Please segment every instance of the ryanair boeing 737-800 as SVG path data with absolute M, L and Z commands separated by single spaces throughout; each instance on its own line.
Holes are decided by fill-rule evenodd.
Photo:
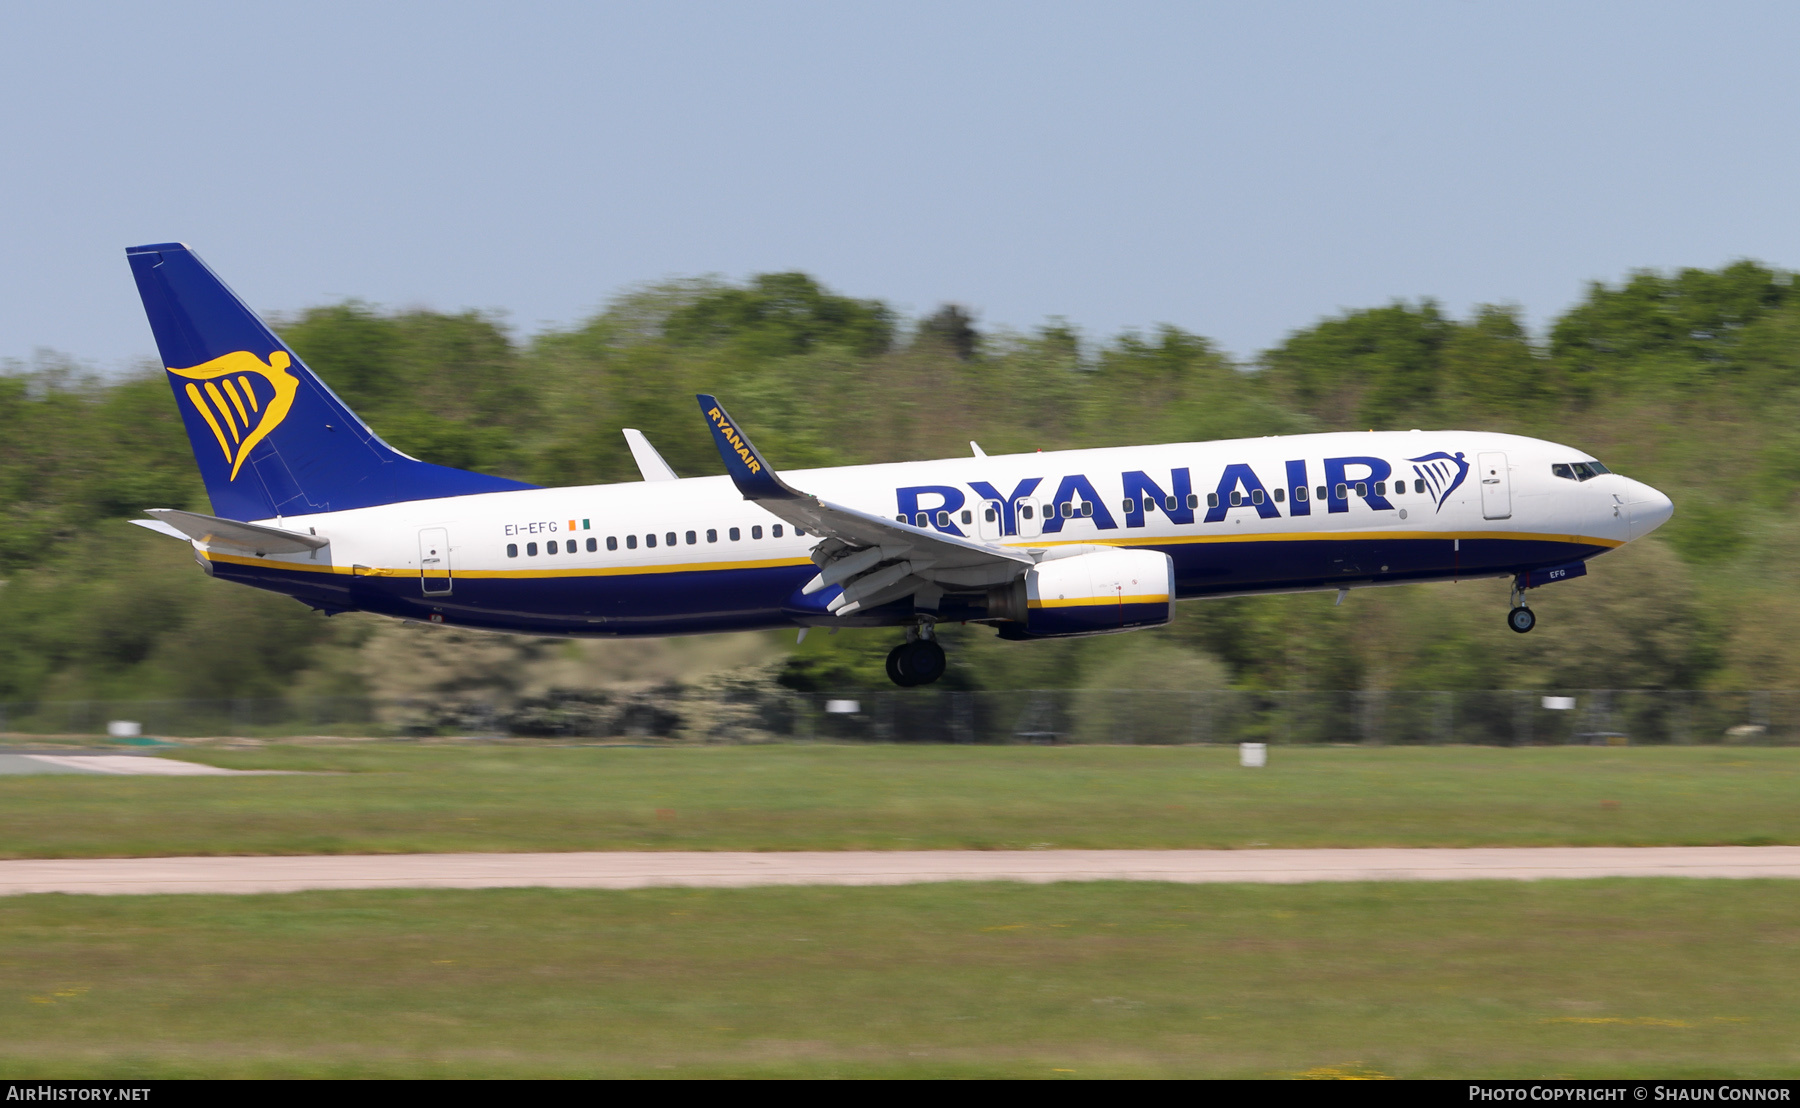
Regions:
M 729 475 L 679 479 L 638 431 L 625 430 L 643 482 L 552 489 L 417 461 L 382 442 L 185 244 L 135 246 L 126 252 L 215 514 L 152 508 L 138 524 L 191 543 L 200 567 L 214 576 L 287 594 L 328 614 L 358 610 L 442 625 L 551 636 L 649 636 L 791 627 L 886 626 L 905 630 L 887 665 L 898 685 L 930 684 L 945 668 L 934 627 L 946 621 L 992 624 L 1003 638 L 1023 640 L 1129 631 L 1168 623 L 1177 600 L 1351 588 L 1448 579 L 1512 577 L 1511 629 L 1525 633 L 1535 625 L 1526 590 L 1584 575 L 1586 560 L 1647 534 L 1672 516 L 1670 498 L 1570 447 L 1513 435 L 1456 431 L 1339 433 L 992 456 L 920 461 L 777 473 L 714 396 L 697 397 Z

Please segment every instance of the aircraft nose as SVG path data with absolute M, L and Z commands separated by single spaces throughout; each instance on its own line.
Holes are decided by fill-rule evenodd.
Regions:
M 1645 536 L 1665 523 L 1672 517 L 1674 508 L 1672 501 L 1667 495 L 1643 483 L 1632 481 L 1633 487 L 1627 495 L 1631 524 L 1630 533 L 1633 540 Z

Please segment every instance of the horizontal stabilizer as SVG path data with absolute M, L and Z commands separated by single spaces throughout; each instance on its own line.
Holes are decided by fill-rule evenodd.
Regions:
M 189 536 L 161 520 L 134 519 L 127 521 L 135 525 L 154 532 L 186 542 L 190 541 Z
M 174 533 L 201 543 L 211 549 L 221 548 L 246 552 L 259 556 L 271 553 L 294 553 L 314 551 L 329 544 L 328 538 L 263 525 L 240 522 L 202 514 L 170 509 L 149 509 L 146 513 L 168 528 L 152 527 L 164 533 Z

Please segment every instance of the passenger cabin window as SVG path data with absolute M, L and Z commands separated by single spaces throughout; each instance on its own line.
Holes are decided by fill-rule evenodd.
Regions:
M 1298 503 L 1302 503 L 1308 501 L 1308 493 L 1306 487 L 1302 486 L 1296 486 L 1293 491 L 1294 500 Z
M 1326 500 L 1329 494 L 1327 486 L 1318 486 L 1316 489 L 1316 499 L 1322 501 Z M 1342 496 L 1342 485 L 1339 486 L 1340 491 L 1339 495 Z
M 950 522 L 949 512 L 945 511 L 938 511 L 936 514 L 936 522 L 938 526 L 943 527 L 949 526 Z M 775 532 L 775 537 L 779 537 L 779 527 Z
M 1165 497 L 1164 506 L 1165 511 L 1172 513 L 1179 509 L 1179 502 L 1175 496 Z
M 760 540 L 763 536 L 763 529 L 761 525 L 754 525 L 751 529 L 751 538 L 754 540 Z
M 526 547 L 526 552 L 528 556 L 536 556 L 538 553 L 538 547 L 536 543 L 528 543 Z
M 507 544 L 506 549 L 506 553 L 507 557 L 512 558 L 518 557 L 519 553 L 517 544 Z
M 1199 505 L 1199 498 L 1198 494 L 1190 493 L 1187 498 L 1187 507 L 1190 509 L 1197 509 Z
M 547 555 L 555 555 L 558 551 L 558 542 L 555 540 L 550 540 L 545 545 L 545 551 Z
M 1231 506 L 1236 507 L 1242 505 L 1242 494 L 1234 489 L 1229 495 L 1229 499 Z
M 915 514 L 914 525 L 922 528 L 928 526 L 928 522 L 929 518 L 927 513 L 923 512 L 919 512 Z
M 645 535 L 645 544 L 647 548 L 655 548 L 657 545 L 657 536 L 653 533 Z
M 1020 517 L 1028 520 L 1033 518 L 1034 514 L 1033 506 L 1029 504 L 1022 504 L 1019 509 Z
M 783 537 L 783 526 L 780 524 L 776 524 L 771 527 L 771 538 L 779 538 Z
M 997 511 L 991 506 L 984 509 L 984 521 L 988 523 L 993 523 L 997 521 Z
M 1415 494 L 1421 494 L 1425 492 L 1425 481 L 1422 479 L 1415 479 L 1413 490 Z
M 665 542 L 667 546 L 672 547 L 676 546 L 678 538 L 677 533 L 673 532 L 668 532 L 665 536 Z
M 1065 502 L 1060 505 L 1059 511 L 1062 518 L 1071 518 L 1073 515 L 1073 503 Z
M 1081 515 L 1084 517 L 1091 517 L 1093 514 L 1094 506 L 1092 502 L 1083 502 L 1081 506 Z
M 961 522 L 965 525 L 971 525 L 973 521 L 972 511 L 968 510 L 964 510 L 961 514 Z M 797 534 L 803 533 L 796 529 Z
M 1251 491 L 1251 503 L 1254 505 L 1261 505 L 1265 499 L 1265 493 L 1261 489 Z
M 685 536 L 685 540 L 688 545 L 695 545 L 698 540 L 697 532 L 691 530 L 686 532 Z
M 606 546 L 609 551 L 616 551 L 618 548 L 618 541 L 616 536 L 609 536 L 606 541 Z
M 1335 487 L 1336 498 L 1341 500 L 1347 498 L 1348 492 L 1346 485 L 1342 483 L 1338 483 Z
M 1285 492 L 1283 488 L 1279 487 L 1273 489 L 1271 494 L 1275 503 L 1283 503 Z
M 1357 497 L 1366 498 L 1369 493 L 1368 484 L 1365 482 L 1357 482 L 1355 488 Z
M 1378 496 L 1382 496 L 1386 494 L 1387 490 L 1386 482 L 1382 481 L 1378 481 L 1375 485 L 1375 494 Z
M 588 552 L 597 552 L 598 548 L 598 539 L 591 537 L 586 540 L 586 548 Z
M 628 549 L 634 550 L 638 548 L 638 539 L 636 535 L 628 535 L 626 538 L 626 545 Z
M 716 543 L 718 540 L 718 533 L 716 529 L 708 529 L 706 532 L 706 538 L 708 543 Z
M 741 537 L 740 529 L 736 527 L 731 527 L 728 532 L 729 540 L 735 542 L 740 541 Z
M 1219 501 L 1217 493 L 1208 493 L 1206 497 L 1206 501 L 1209 508 L 1217 508 Z

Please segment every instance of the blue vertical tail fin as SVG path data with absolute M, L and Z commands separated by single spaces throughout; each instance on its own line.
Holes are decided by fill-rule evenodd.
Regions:
M 397 451 L 378 437 L 184 244 L 174 243 L 130 247 L 126 253 L 216 516 L 244 521 L 360 508 L 405 501 L 530 488 L 529 484 L 421 462 Z

